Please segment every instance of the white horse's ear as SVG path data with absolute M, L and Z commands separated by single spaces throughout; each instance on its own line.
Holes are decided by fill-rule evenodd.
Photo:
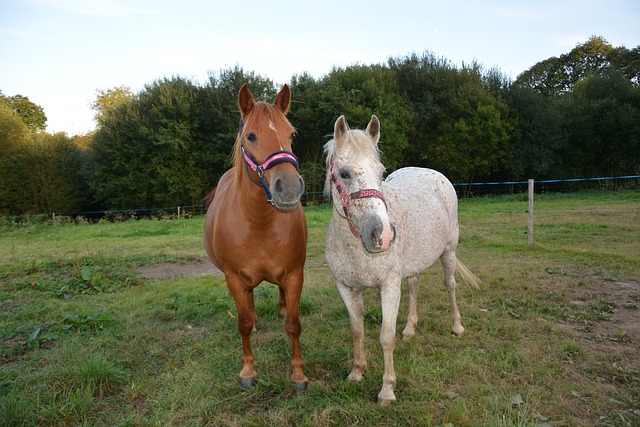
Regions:
M 344 115 L 341 115 L 336 121 L 334 127 L 334 139 L 339 146 L 343 141 L 343 140 L 347 133 L 349 128 Z
M 366 129 L 366 133 L 373 141 L 376 145 L 379 141 L 380 135 L 380 124 L 378 118 L 374 115 L 372 115 L 371 119 Z
M 241 113 L 243 117 L 247 115 L 254 107 L 254 99 L 252 94 L 248 87 L 247 83 L 244 83 L 241 88 L 239 92 L 238 99 L 238 105 L 240 109 Z
M 288 111 L 290 104 L 291 98 L 291 94 L 289 86 L 286 83 L 279 92 L 276 97 L 274 104 L 282 113 L 286 115 Z

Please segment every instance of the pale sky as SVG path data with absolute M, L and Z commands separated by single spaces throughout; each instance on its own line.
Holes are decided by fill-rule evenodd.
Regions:
M 335 67 L 385 63 L 389 57 L 404 57 L 412 53 L 430 52 L 459 66 L 475 60 L 487 69 L 496 67 L 513 79 L 539 61 L 566 53 L 593 35 L 602 37 L 615 47 L 624 46 L 630 49 L 640 45 L 640 0 L 475 0 L 240 0 L 177 0 L 0 0 L 0 89 L 5 96 L 22 95 L 44 108 L 49 132 L 65 131 L 70 135 L 85 133 L 95 128 L 90 103 L 96 99 L 96 91 L 124 85 L 136 92 L 157 79 L 179 75 L 201 84 L 207 82 L 208 72 L 236 66 L 274 80 L 279 85 L 289 82 L 292 76 L 307 72 L 316 78 L 326 75 Z

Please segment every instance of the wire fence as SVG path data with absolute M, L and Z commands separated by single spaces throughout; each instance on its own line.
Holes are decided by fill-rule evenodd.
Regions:
M 55 220 L 63 217 L 74 218 L 79 217 L 89 220 L 120 220 L 152 217 L 175 216 L 179 218 L 206 213 L 203 204 L 164 207 L 106 210 L 58 212 L 5 216 L 0 216 L 0 220 L 17 222 L 35 219 L 50 219 Z M 536 193 L 577 191 L 581 189 L 598 188 L 635 188 L 640 187 L 640 175 L 624 175 L 626 176 L 561 179 L 534 180 L 535 189 Z M 492 194 L 514 194 L 526 192 L 529 181 L 514 181 L 459 183 L 453 184 L 461 197 L 482 196 Z M 306 205 L 310 205 L 326 203 L 323 192 L 304 192 L 301 202 Z
M 488 213 L 485 208 L 477 210 L 484 213 L 481 219 L 462 222 L 461 226 L 467 235 L 479 236 L 502 243 L 509 240 L 522 243 L 524 234 L 530 245 L 534 243 L 551 244 L 556 248 L 563 247 L 571 251 L 581 251 L 587 254 L 595 245 L 608 245 L 612 252 L 619 253 L 623 256 L 640 253 L 640 203 L 630 203 L 610 195 L 604 195 L 593 202 L 573 209 L 571 199 L 566 197 L 557 197 L 545 198 L 535 195 L 545 191 L 534 191 L 536 181 L 539 186 L 546 183 L 581 182 L 586 180 L 563 180 L 527 181 L 528 193 L 526 200 L 518 198 L 519 208 L 513 209 L 513 202 L 507 209 L 503 206 Z M 625 178 L 638 180 L 637 176 L 609 178 L 593 178 L 588 180 L 594 182 Z M 474 212 L 473 208 L 469 209 L 468 205 L 460 209 L 464 212 Z M 634 186 L 624 186 L 624 188 L 638 188 L 637 182 Z M 598 241 L 607 241 L 607 243 L 595 243 Z M 567 194 L 566 192 L 554 194 Z
M 580 178 L 556 179 L 534 180 L 535 190 L 537 194 L 548 192 L 569 192 L 587 189 L 600 188 L 608 189 L 625 188 L 636 188 L 640 186 L 640 175 L 625 175 L 623 176 Z M 466 183 L 457 183 L 453 184 L 459 192 L 463 192 L 465 196 L 477 196 L 489 194 L 513 194 L 527 191 L 529 180 L 522 181 L 513 181 Z

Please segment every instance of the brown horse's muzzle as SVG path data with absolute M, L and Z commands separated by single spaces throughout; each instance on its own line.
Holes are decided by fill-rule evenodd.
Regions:
M 304 191 L 304 181 L 298 173 L 299 165 L 296 156 L 291 152 L 283 150 L 275 152 L 268 156 L 264 163 L 259 164 L 253 156 L 241 145 L 242 154 L 244 159 L 245 167 L 249 167 L 258 174 L 260 182 L 254 182 L 263 188 L 267 202 L 273 205 L 278 209 L 282 211 L 292 211 L 296 208 Z M 286 164 L 290 165 L 288 168 Z
M 305 186 L 303 178 L 298 174 L 296 170 L 288 170 L 293 168 L 282 168 L 273 168 L 272 177 L 268 177 L 270 184 L 269 188 L 272 195 L 272 200 L 275 207 L 280 210 L 285 211 L 296 209 L 301 197 L 304 192 Z M 283 169 L 282 172 L 277 169 Z

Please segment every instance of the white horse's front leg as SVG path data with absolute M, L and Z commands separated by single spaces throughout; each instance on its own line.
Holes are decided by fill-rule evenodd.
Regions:
M 396 340 L 396 322 L 399 308 L 401 291 L 401 279 L 395 283 L 384 286 L 381 290 L 381 303 L 383 320 L 380 335 L 380 343 L 383 351 L 384 359 L 384 371 L 382 388 L 378 395 L 378 403 L 382 406 L 388 406 L 396 400 L 394 389 L 396 382 L 396 377 L 394 367 L 393 356 Z
M 348 287 L 341 282 L 337 282 L 337 288 L 348 311 L 353 342 L 354 356 L 352 370 L 348 377 L 349 381 L 358 381 L 362 380 L 364 371 L 366 367 L 366 358 L 364 346 L 364 321 L 363 317 L 364 309 L 363 296 L 361 290 Z

